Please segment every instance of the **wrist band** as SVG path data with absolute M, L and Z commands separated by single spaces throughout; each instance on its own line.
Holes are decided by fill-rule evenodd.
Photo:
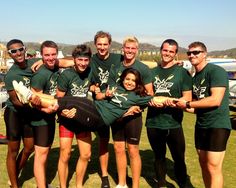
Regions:
M 190 103 L 190 101 L 187 101 L 186 104 L 186 108 L 191 108 Z

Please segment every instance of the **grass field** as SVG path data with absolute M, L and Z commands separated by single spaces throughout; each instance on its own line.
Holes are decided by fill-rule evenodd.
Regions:
M 195 116 L 191 114 L 185 114 L 183 125 L 186 141 L 186 160 L 189 179 L 188 188 L 200 188 L 204 187 L 203 184 L 199 165 L 196 152 L 194 146 L 193 137 Z M 142 172 L 140 182 L 140 188 L 145 188 L 152 187 L 154 174 L 153 167 L 153 154 L 146 135 L 145 126 L 142 131 L 142 136 L 140 144 L 140 152 L 142 160 Z M 224 163 L 224 168 L 225 188 L 232 188 L 236 187 L 236 179 L 234 175 L 236 171 L 236 141 L 236 132 L 232 130 L 228 145 Z M 87 170 L 84 187 L 89 188 L 100 187 L 99 166 L 97 145 L 98 141 L 96 135 L 93 135 L 92 153 L 92 157 Z M 58 130 L 56 130 L 55 140 L 49 157 L 47 171 L 47 178 L 49 183 L 55 187 L 59 186 L 57 172 L 57 164 L 59 153 Z M 20 174 L 20 182 L 23 188 L 35 188 L 36 186 L 33 174 L 33 154 L 29 160 L 26 166 Z M 7 145 L 0 145 L 0 166 L 1 170 L 0 181 L 0 187 L 3 188 L 7 187 L 7 181 L 8 179 L 5 161 L 6 159 Z M 72 154 L 69 166 L 69 188 L 75 187 L 75 167 L 76 161 L 79 155 L 77 147 L 74 142 Z M 116 175 L 116 167 L 112 143 L 112 138 L 109 145 L 110 152 L 109 165 L 109 177 L 112 187 L 115 187 Z M 174 177 L 173 170 L 173 162 L 168 151 L 167 157 L 168 173 L 167 177 L 168 187 L 172 188 L 177 187 Z M 5 133 L 5 128 L 2 115 L 0 121 L 0 133 Z M 130 167 L 127 174 L 131 177 Z

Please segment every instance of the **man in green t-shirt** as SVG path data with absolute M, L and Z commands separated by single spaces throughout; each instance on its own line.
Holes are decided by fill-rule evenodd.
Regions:
M 37 60 L 26 60 L 25 55 L 26 49 L 22 41 L 17 39 L 12 39 L 7 44 L 7 49 L 10 56 L 15 62 L 7 73 L 4 80 L 7 91 L 9 95 L 9 98 L 6 102 L 6 108 L 4 112 L 4 117 L 6 128 L 8 143 L 8 149 L 6 162 L 8 173 L 9 179 L 9 183 L 13 187 L 18 187 L 18 176 L 21 170 L 26 163 L 28 158 L 33 151 L 33 146 L 34 142 L 33 135 L 33 131 L 31 126 L 31 109 L 28 105 L 24 105 L 18 98 L 14 90 L 12 83 L 13 80 L 20 81 L 27 87 L 31 86 L 30 85 L 30 81 L 32 76 L 31 65 Z M 21 138 L 23 141 L 23 148 L 19 154 L 20 148 Z
M 60 147 L 60 155 L 58 163 L 58 174 L 61 188 L 67 188 L 68 172 L 68 166 L 71 153 L 73 137 L 76 136 L 76 139 L 79 151 L 79 157 L 76 166 L 76 187 L 83 187 L 84 178 L 89 160 L 91 156 L 91 149 L 92 137 L 91 132 L 87 130 L 83 130 L 78 123 L 69 119 L 65 118 L 58 113 L 59 119 L 59 125 Z M 88 93 L 90 89 L 91 83 L 91 78 L 92 74 L 91 69 L 89 66 L 92 53 L 90 48 L 86 45 L 79 45 L 72 51 L 72 56 L 74 60 L 74 66 L 70 68 L 65 69 L 60 75 L 58 79 L 57 88 L 57 97 L 73 96 L 76 102 L 79 98 L 84 99 L 88 97 Z M 86 106 L 88 104 L 85 102 Z
M 187 171 L 185 161 L 185 140 L 183 131 L 182 126 L 183 114 L 183 110 L 176 108 L 175 102 L 168 102 L 163 106 L 155 106 L 155 105 L 148 107 L 148 111 L 146 121 L 147 132 L 149 141 L 154 153 L 155 157 L 155 162 L 154 166 L 156 174 L 157 183 L 158 187 L 166 187 L 166 182 L 165 178 L 166 174 L 166 145 L 168 145 L 170 151 L 174 162 L 174 170 L 178 185 L 182 188 L 182 187 L 186 186 L 187 175 Z M 178 51 L 178 44 L 175 40 L 171 39 L 166 39 L 162 44 L 160 50 L 161 57 L 162 59 L 160 64 L 152 70 L 153 84 L 154 88 L 154 92 L 156 96 L 163 96 L 188 100 L 192 100 L 192 80 L 191 76 L 186 69 L 180 66 L 175 63 L 175 58 Z
M 119 121 L 117 121 L 111 125 L 113 139 L 117 165 L 118 175 L 118 183 L 117 187 L 121 186 L 126 187 L 126 168 L 127 164 L 126 149 L 126 142 L 128 145 L 128 150 L 131 162 L 132 180 L 132 187 L 139 187 L 139 183 L 141 171 L 141 160 L 139 152 L 139 144 L 142 127 L 142 114 L 140 109 L 137 110 L 135 106 L 130 108 L 124 116 L 129 116 L 123 118 Z M 142 80 L 144 84 L 146 92 L 151 95 L 153 94 L 152 85 L 152 80 L 150 70 L 148 66 L 135 59 L 138 52 L 139 43 L 136 37 L 132 37 L 125 38 L 123 44 L 124 60 L 117 64 L 111 66 L 110 73 L 107 84 L 109 87 L 108 89 L 116 86 L 119 81 L 120 76 L 123 71 L 128 68 L 133 68 L 140 72 Z M 105 94 L 106 93 L 98 93 L 96 96 L 98 100 L 104 98 Z
M 34 109 L 33 114 L 33 118 L 32 123 L 34 135 L 35 156 L 34 159 L 34 175 L 36 180 L 37 186 L 43 188 L 47 186 L 46 179 L 46 167 L 48 155 L 52 144 L 54 139 L 55 129 L 55 114 L 47 114 L 36 109 Z M 57 80 L 59 76 L 59 70 L 57 61 L 58 47 L 56 43 L 52 41 L 44 41 L 41 45 L 41 52 L 43 64 L 39 69 L 33 76 L 31 80 L 31 90 L 35 92 L 41 93 L 45 93 L 51 95 L 53 99 L 53 97 L 56 93 L 57 84 Z
M 206 187 L 212 187 L 223 188 L 223 180 L 222 167 L 228 138 L 229 138 L 231 127 L 229 116 L 228 95 L 229 97 L 228 78 L 226 71 L 222 68 L 213 64 L 207 63 L 206 59 L 207 55 L 207 49 L 204 43 L 200 42 L 194 42 L 189 45 L 189 48 L 187 54 L 191 64 L 195 67 L 196 72 L 193 78 L 193 101 L 180 101 L 176 104 L 181 108 L 186 109 L 189 111 L 193 111 L 196 113 L 197 117 L 195 129 L 195 145 L 199 158 L 199 162 L 201 167 L 203 180 Z

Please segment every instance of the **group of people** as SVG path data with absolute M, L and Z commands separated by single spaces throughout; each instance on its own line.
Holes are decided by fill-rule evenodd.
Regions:
M 60 152 L 58 164 L 58 175 L 61 188 L 67 187 L 68 167 L 73 139 L 75 135 L 80 154 L 76 166 L 76 188 L 83 187 L 83 181 L 87 166 L 91 156 L 91 145 L 92 141 L 91 132 L 97 132 L 99 136 L 99 156 L 101 171 L 101 188 L 109 188 L 108 167 L 109 152 L 108 147 L 111 129 L 116 160 L 118 178 L 116 188 L 127 188 L 127 163 L 126 148 L 128 152 L 132 176 L 132 188 L 138 188 L 140 179 L 142 162 L 139 152 L 139 145 L 142 127 L 142 112 L 144 108 L 148 107 L 146 120 L 147 136 L 155 157 L 154 164 L 156 187 L 166 187 L 166 146 L 168 146 L 174 162 L 174 170 L 178 186 L 182 188 L 187 187 L 187 168 L 185 162 L 185 140 L 182 125 L 183 111 L 196 113 L 197 117 L 195 131 L 195 145 L 198 155 L 205 187 L 223 187 L 223 180 L 222 167 L 227 141 L 230 135 L 231 125 L 229 120 L 228 97 L 228 78 L 224 69 L 206 62 L 207 49 L 203 42 L 194 42 L 190 44 L 187 53 L 189 60 L 196 69 L 196 73 L 193 78 L 188 71 L 176 63 L 175 58 L 178 52 L 178 43 L 172 39 L 168 39 L 163 42 L 160 49 L 161 60 L 155 68 L 151 69 L 136 58 L 138 51 L 139 43 L 136 37 L 126 37 L 123 42 L 123 54 L 114 54 L 109 52 L 112 40 L 110 33 L 98 31 L 93 39 L 98 53 L 93 55 L 90 48 L 84 44 L 76 46 L 72 53 L 73 60 L 63 59 L 57 59 L 58 48 L 55 42 L 51 41 L 42 42 L 41 49 L 42 59 L 26 59 L 25 55 L 26 49 L 22 41 L 15 39 L 8 42 L 7 46 L 8 52 L 15 63 L 6 75 L 5 82 L 9 97 L 4 115 L 8 140 L 7 167 L 9 178 L 9 184 L 14 188 L 18 187 L 18 175 L 26 163 L 29 156 L 34 150 L 34 175 L 38 188 L 48 187 L 45 170 L 48 156 L 55 135 L 55 117 L 56 113 L 59 120 Z M 24 148 L 20 151 L 20 142 L 23 137 Z

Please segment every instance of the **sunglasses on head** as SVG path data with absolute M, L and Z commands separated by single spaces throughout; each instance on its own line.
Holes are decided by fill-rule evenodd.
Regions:
M 25 50 L 25 49 L 24 45 L 23 47 L 16 49 L 11 49 L 7 51 L 11 54 L 13 54 L 17 53 L 17 51 L 21 52 Z
M 201 53 L 205 51 L 187 51 L 187 55 L 190 56 L 191 54 L 196 55 L 200 54 Z

